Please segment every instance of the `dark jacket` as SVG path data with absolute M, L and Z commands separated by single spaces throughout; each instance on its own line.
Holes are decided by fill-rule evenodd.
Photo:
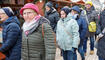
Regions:
M 49 12 L 45 12 L 45 18 L 47 18 L 50 22 L 50 24 L 54 32 L 56 32 L 56 26 L 59 19 L 59 13 L 55 10 L 57 9 L 54 9 L 52 10 L 48 13 Z
M 97 55 L 101 57 L 105 60 L 105 32 L 104 35 L 98 42 Z M 104 11 L 101 12 L 100 17 L 99 24 L 101 28 L 101 32 L 105 27 L 105 8 Z
M 21 34 L 21 30 L 19 24 L 20 26 L 20 24 L 16 16 L 12 16 L 14 17 L 9 17 L 7 20 L 2 23 L 3 31 L 2 30 L 3 39 L 3 43 L 1 49 L 0 47 L 0 52 L 4 53 L 6 56 L 6 60 L 20 60 L 21 58 L 21 38 L 22 40 Z
M 86 20 L 80 17 L 80 18 L 76 20 L 79 26 L 79 30 L 80 38 L 80 45 L 83 45 L 83 41 L 84 41 L 86 36 L 86 32 L 88 28 L 87 25 Z
M 54 39 L 53 31 L 51 27 L 47 22 L 48 20 L 43 17 L 41 17 L 38 21 L 36 27 L 35 27 L 31 30 L 30 31 L 28 35 L 26 36 L 23 31 L 22 45 L 22 54 L 21 57 L 22 55 L 22 60 L 55 60 L 55 56 L 56 48 L 55 44 Z M 44 31 L 44 36 L 42 35 L 42 31 Z M 43 27 L 42 29 L 42 25 L 43 23 Z
M 97 24 L 99 20 L 98 19 L 98 12 L 96 11 L 95 10 L 93 5 L 89 11 L 87 10 L 86 9 L 86 13 L 88 21 L 87 24 L 89 21 L 89 23 L 94 21 L 95 23 L 96 21 L 96 25 Z M 95 35 L 95 32 L 91 32 L 87 31 L 86 35 L 87 37 Z

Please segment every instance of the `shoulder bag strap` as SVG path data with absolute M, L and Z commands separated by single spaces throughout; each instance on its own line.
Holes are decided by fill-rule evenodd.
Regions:
M 44 39 L 44 25 L 42 23 L 42 36 Z M 56 35 L 53 31 L 54 38 L 55 46 L 56 44 Z
M 44 39 L 44 32 L 43 23 L 42 26 L 42 36 Z

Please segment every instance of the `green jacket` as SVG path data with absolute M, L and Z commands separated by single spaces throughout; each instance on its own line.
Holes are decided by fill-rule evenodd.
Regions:
M 47 19 L 44 18 L 40 18 L 39 23 L 35 30 L 26 37 L 23 31 L 22 49 L 22 59 L 25 60 L 54 60 L 55 58 L 56 47 L 55 46 L 54 37 L 52 29 L 48 23 L 47 23 L 43 21 Z M 44 37 L 43 39 L 42 32 L 42 23 L 43 25 Z

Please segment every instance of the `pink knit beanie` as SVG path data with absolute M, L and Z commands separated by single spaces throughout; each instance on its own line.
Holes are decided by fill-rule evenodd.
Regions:
M 28 3 L 24 5 L 25 6 L 20 9 L 20 14 L 23 15 L 24 8 L 25 9 L 32 9 L 38 14 L 39 14 L 39 10 L 38 6 L 32 3 Z

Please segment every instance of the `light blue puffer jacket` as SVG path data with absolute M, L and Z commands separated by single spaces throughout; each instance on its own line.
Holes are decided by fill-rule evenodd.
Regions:
M 56 39 L 57 43 L 61 49 L 66 50 L 72 50 L 72 46 L 74 48 L 78 48 L 79 43 L 80 43 L 79 33 L 78 30 L 79 32 L 79 27 L 76 21 L 77 20 L 72 19 L 70 15 L 69 13 L 68 16 L 66 18 L 62 19 L 62 18 L 58 21 L 56 35 L 56 37 L 57 41 Z M 65 27 L 62 26 L 63 24 L 64 26 Z M 72 35 L 72 36 L 71 37 L 71 35 Z

